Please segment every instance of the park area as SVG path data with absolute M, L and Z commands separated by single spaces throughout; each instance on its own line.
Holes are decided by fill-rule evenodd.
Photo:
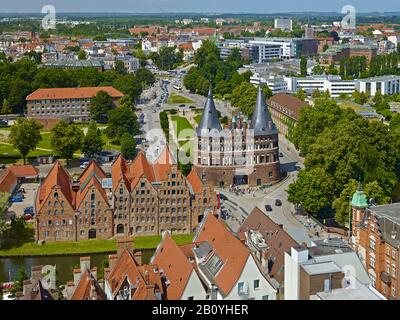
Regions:
M 0 128 L 0 162 L 6 164 L 23 162 L 22 161 L 19 151 L 15 148 L 8 142 L 8 138 L 10 133 L 10 127 Z M 36 150 L 30 152 L 27 157 L 28 161 L 31 161 L 35 159 L 40 156 L 54 155 L 54 151 L 51 145 L 52 133 L 50 130 L 41 130 L 41 135 L 42 139 L 37 146 Z M 103 133 L 101 136 L 104 142 L 104 150 L 115 150 L 120 151 L 121 147 L 117 145 L 112 144 L 109 138 Z M 86 134 L 88 126 L 86 123 L 76 124 Z M 98 125 L 98 128 L 102 131 L 107 127 L 103 125 Z M 80 158 L 82 155 L 80 150 L 75 155 L 76 158 Z
M 183 96 L 176 94 L 172 94 L 168 99 L 168 104 L 193 104 L 194 102 L 194 101 Z

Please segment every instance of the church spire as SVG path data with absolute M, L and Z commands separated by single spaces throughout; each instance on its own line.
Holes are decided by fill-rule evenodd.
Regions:
M 199 125 L 196 130 L 197 137 L 198 136 L 206 135 L 212 130 L 214 130 L 221 131 L 222 129 L 218 116 L 214 101 L 213 96 L 212 88 L 210 87 L 207 99 L 205 105 L 201 121 Z
M 258 88 L 258 93 L 256 103 L 251 121 L 250 128 L 254 130 L 254 135 L 268 135 L 277 134 L 278 132 L 274 123 L 273 122 L 266 103 L 265 97 L 262 90 L 261 85 Z

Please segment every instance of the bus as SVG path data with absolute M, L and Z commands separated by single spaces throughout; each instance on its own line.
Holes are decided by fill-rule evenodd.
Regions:
M 174 89 L 178 91 L 181 91 L 182 89 L 182 87 L 176 85 L 172 87 L 174 88 Z

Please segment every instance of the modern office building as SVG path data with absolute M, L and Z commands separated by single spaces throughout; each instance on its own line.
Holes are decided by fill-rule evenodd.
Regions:
M 273 60 L 287 60 L 295 58 L 300 54 L 299 45 L 298 40 L 289 38 L 255 38 L 254 40 L 250 40 L 249 43 L 253 46 L 257 46 L 259 55 L 257 63 L 261 63 L 266 62 Z
M 354 80 L 342 80 L 340 76 L 326 76 L 312 76 L 304 78 L 300 78 L 292 77 L 285 78 L 288 84 L 288 91 L 295 92 L 301 88 L 307 93 L 311 95 L 314 90 L 319 90 L 320 92 L 324 92 L 329 91 L 331 97 L 338 97 L 342 94 L 347 94 L 351 95 L 356 89 L 356 84 Z
M 286 19 L 278 18 L 274 20 L 274 27 L 275 29 L 279 29 L 283 31 L 292 31 L 293 27 L 293 20 L 291 19 Z
M 374 96 L 379 91 L 382 95 L 391 94 L 396 94 L 400 93 L 400 76 L 390 75 L 375 77 L 371 78 L 363 79 L 356 80 L 356 89 L 360 92 L 368 93 L 369 95 Z

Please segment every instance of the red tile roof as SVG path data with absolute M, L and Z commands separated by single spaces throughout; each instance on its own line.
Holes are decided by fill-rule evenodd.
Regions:
M 31 165 L 13 165 L 10 167 L 9 168 L 17 178 L 24 178 L 37 177 L 40 171 Z
M 298 244 L 290 235 L 283 230 L 282 226 L 276 224 L 273 220 L 263 213 L 257 206 L 246 219 L 238 231 L 238 234 L 242 239 L 246 239 L 245 234 L 246 232 L 251 230 L 260 232 L 268 246 L 264 252 L 266 259 L 274 258 L 274 261 L 270 267 L 268 274 L 282 284 L 284 280 L 284 253 L 290 250 L 292 246 L 297 246 Z
M 72 207 L 74 207 L 74 195 L 72 189 L 71 180 L 69 175 L 62 165 L 60 161 L 57 161 L 51 170 L 42 184 L 39 189 L 38 194 L 36 201 L 36 210 L 39 211 L 51 193 L 53 188 L 56 186 L 59 186 L 63 194 Z
M 81 276 L 80 280 L 71 297 L 70 300 L 106 300 L 106 296 L 103 290 L 99 285 L 96 280 L 90 272 L 87 269 Z
M 201 228 L 195 239 L 196 242 L 202 242 L 207 241 L 215 251 L 224 264 L 221 269 L 217 274 L 215 278 L 215 282 L 222 294 L 228 295 L 231 291 L 240 277 L 250 255 L 249 249 L 238 239 L 212 214 L 208 214 L 201 226 Z
M 83 98 L 91 98 L 95 97 L 98 92 L 103 91 L 107 92 L 112 98 L 120 98 L 125 95 L 119 91 L 111 86 L 106 87 L 88 87 L 66 88 L 59 88 L 39 89 L 27 96 L 26 100 L 29 101 L 35 100 L 50 99 L 60 99 Z
M 286 93 L 280 92 L 271 97 L 267 102 L 270 107 L 278 111 L 287 115 L 296 120 L 299 120 L 300 110 L 304 107 L 309 106 L 308 103 L 301 100 Z
M 193 167 L 190 173 L 187 177 L 187 179 L 191 186 L 192 186 L 193 192 L 198 194 L 202 192 L 202 182 L 199 176 Z
M 17 178 L 9 168 L 8 168 L 1 177 L 0 180 L 0 192 L 7 193 L 11 194 L 14 190 L 15 186 L 16 187 L 18 179 Z
M 188 283 L 191 275 L 194 271 L 194 267 L 188 260 L 186 256 L 172 238 L 170 234 L 168 232 L 164 233 L 162 241 L 157 249 L 152 262 L 162 269 L 169 283 L 167 287 L 167 300 L 180 300 Z
M 154 164 L 151 164 L 147 159 L 143 151 L 140 151 L 133 161 L 129 166 L 121 155 L 113 164 L 112 169 L 113 189 L 115 190 L 118 186 L 122 178 L 130 191 L 136 186 L 141 177 L 146 177 L 147 180 L 151 182 L 158 182 L 165 181 L 172 167 L 176 162 L 167 145 Z

